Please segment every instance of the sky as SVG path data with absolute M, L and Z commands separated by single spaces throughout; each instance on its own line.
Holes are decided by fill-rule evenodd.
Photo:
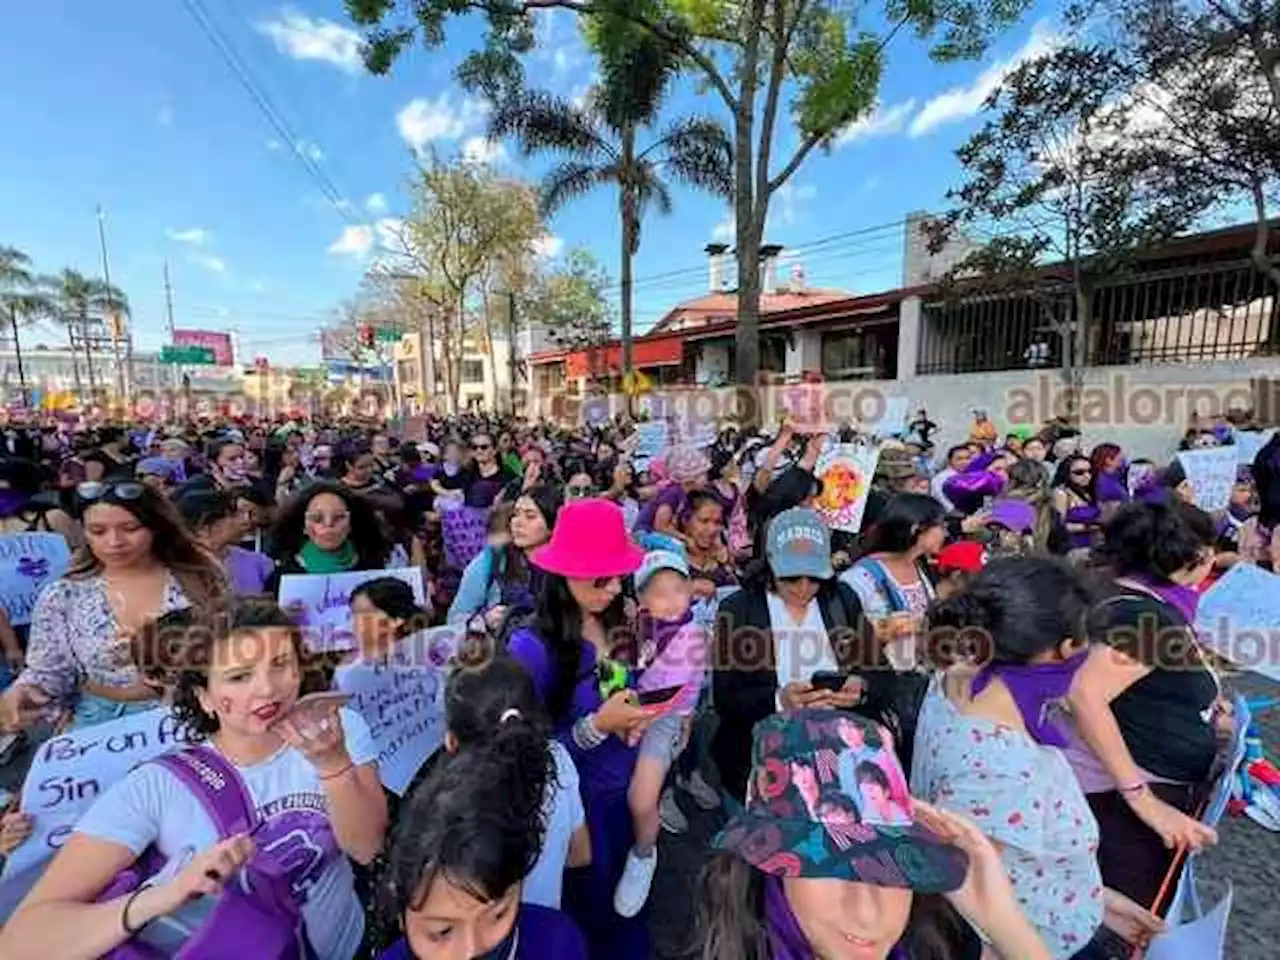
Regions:
M 550 164 L 485 139 L 485 106 L 461 92 L 452 71 L 480 37 L 476 23 L 454 22 L 444 48 L 408 50 L 387 77 L 368 76 L 359 60 L 359 36 L 336 0 L 306 0 L 290 5 L 243 0 L 130 0 L 126 3 L 43 0 L 0 11 L 0 110 L 7 128 L 0 154 L 0 244 L 21 248 L 44 274 L 71 267 L 99 277 L 103 273 L 96 210 L 103 209 L 110 276 L 130 297 L 136 345 L 151 350 L 167 342 L 164 267 L 168 262 L 176 327 L 232 331 L 244 364 L 262 355 L 279 365 L 318 360 L 318 332 L 340 302 L 353 294 L 391 224 L 406 213 L 415 150 L 492 162 L 507 174 L 537 181 Z M 962 173 L 953 152 L 980 124 L 982 103 L 1008 69 L 1050 47 L 1054 34 L 1053 8 L 1042 4 L 1000 38 L 982 61 L 938 65 L 912 37 L 894 39 L 876 110 L 841 134 L 830 152 L 814 152 L 773 201 L 765 241 L 785 247 L 783 277 L 799 263 L 807 285 L 867 294 L 900 285 L 903 216 L 914 209 L 940 209 Z M 707 290 L 706 243 L 732 240 L 732 220 L 724 202 L 677 187 L 672 215 L 647 218 L 634 270 L 636 330 L 644 332 L 674 305 Z M 580 97 L 594 79 L 592 62 L 571 16 L 559 10 L 539 22 L 540 46 L 527 63 L 530 79 L 564 97 Z M 616 281 L 619 240 L 615 198 L 607 190 L 576 201 L 551 222 L 540 251 L 550 259 L 578 246 L 590 248 Z M 666 121 L 695 112 L 729 122 L 722 103 L 688 82 L 669 100 Z M 795 149 L 791 124 L 781 123 L 774 155 Z M 23 341 L 61 343 L 61 335 L 47 325 Z M 253 94 L 272 106 L 273 124 Z

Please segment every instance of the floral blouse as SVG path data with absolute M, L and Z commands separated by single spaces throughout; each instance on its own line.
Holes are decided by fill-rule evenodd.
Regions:
M 998 844 L 1020 905 L 1055 958 L 1068 958 L 1082 950 L 1103 923 L 1103 884 L 1097 861 L 1099 835 L 1096 821 L 1062 751 L 1032 741 L 1023 731 L 983 718 L 962 714 L 935 679 L 922 706 L 917 729 L 910 782 L 912 795 L 972 819 L 988 837 Z
M 100 574 L 76 579 L 63 578 L 48 584 L 40 593 L 33 611 L 26 666 L 18 681 L 37 686 L 58 700 L 70 701 L 84 681 L 107 687 L 128 687 L 138 680 L 137 668 L 127 659 L 119 656 L 118 645 L 121 639 L 121 630 L 109 605 L 105 579 Z M 190 606 L 175 576 L 170 573 L 163 603 L 156 616 Z

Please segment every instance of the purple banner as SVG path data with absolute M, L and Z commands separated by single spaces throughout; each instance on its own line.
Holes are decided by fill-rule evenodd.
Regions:
M 482 508 L 463 506 L 440 513 L 440 518 L 447 565 L 460 571 L 485 547 L 488 511 Z

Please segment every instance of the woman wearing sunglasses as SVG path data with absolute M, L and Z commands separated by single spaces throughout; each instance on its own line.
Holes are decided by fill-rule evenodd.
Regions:
M 751 732 L 756 723 L 776 713 L 806 707 L 826 706 L 849 709 L 871 697 L 867 686 L 877 681 L 879 670 L 860 678 L 858 671 L 876 661 L 867 650 L 869 646 L 862 634 L 863 610 L 854 590 L 836 580 L 831 562 L 830 531 L 815 510 L 797 507 L 779 513 L 769 524 L 765 537 L 766 567 L 749 572 L 742 589 L 720 603 L 713 676 L 713 702 L 720 721 L 711 749 L 725 791 L 734 805 L 743 803 L 750 766 Z
M 33 612 L 26 669 L 0 699 L 0 729 L 25 729 L 50 710 L 71 708 L 76 726 L 94 725 L 155 706 L 155 691 L 142 683 L 127 651 L 129 640 L 142 626 L 169 611 L 190 606 L 206 610 L 221 601 L 229 589 L 221 566 L 187 531 L 174 507 L 165 497 L 137 480 L 84 482 L 77 489 L 87 546 L 79 552 L 66 574 L 43 590 Z
M 278 568 L 265 587 L 270 593 L 278 590 L 280 576 L 287 574 L 328 574 L 359 570 L 376 570 L 384 567 L 389 550 L 378 515 L 367 500 L 336 482 L 318 482 L 307 487 L 283 508 L 270 538 Z
M 506 651 L 530 673 L 559 740 L 569 751 L 578 770 L 592 852 L 591 866 L 567 871 L 562 903 L 588 939 L 591 955 L 616 960 L 637 960 L 650 956 L 646 913 L 624 920 L 613 911 L 613 895 L 634 837 L 626 795 L 637 756 L 639 738 L 654 716 L 637 705 L 626 671 L 614 659 L 631 653 L 632 644 L 622 592 L 622 579 L 638 569 L 644 554 L 628 537 L 620 508 L 600 498 L 569 502 L 560 512 L 549 543 L 531 554 L 531 562 L 545 574 L 532 624 L 513 633 Z
M 492 436 L 484 432 L 478 432 L 471 437 L 472 462 L 465 471 L 463 487 L 464 491 L 464 502 L 467 506 L 485 509 L 491 507 L 505 487 L 519 477 L 507 469 L 500 460 Z

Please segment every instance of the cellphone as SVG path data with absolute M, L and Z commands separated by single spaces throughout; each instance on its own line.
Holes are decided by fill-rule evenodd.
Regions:
M 835 672 L 823 671 L 814 674 L 811 678 L 811 685 L 816 689 L 831 691 L 838 691 L 843 688 L 846 678 L 841 674 Z
M 638 704 L 643 707 L 660 705 L 667 703 L 684 690 L 683 684 L 655 690 L 638 692 Z
M 299 712 L 332 705 L 336 709 L 347 705 L 352 699 L 352 695 L 336 691 L 324 691 L 306 695 L 298 699 L 290 709 L 288 714 L 295 714 Z

